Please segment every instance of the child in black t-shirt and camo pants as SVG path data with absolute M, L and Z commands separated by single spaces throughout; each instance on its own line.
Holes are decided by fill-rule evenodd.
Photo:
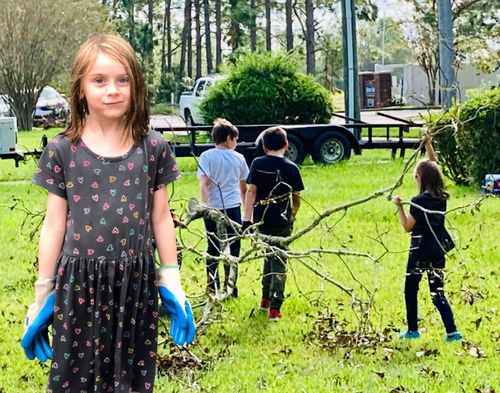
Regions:
M 247 180 L 248 187 L 245 199 L 245 209 L 242 229 L 246 230 L 252 223 L 252 213 L 253 221 L 258 227 L 259 232 L 266 235 L 285 237 L 291 236 L 294 220 L 300 205 L 300 193 L 304 188 L 300 173 L 296 164 L 284 157 L 288 144 L 286 131 L 279 127 L 271 127 L 264 131 L 262 137 L 263 144 L 266 155 L 257 158 L 252 162 Z M 262 282 L 262 297 L 259 309 L 268 311 L 269 320 L 278 321 L 281 317 L 281 306 L 283 302 L 286 277 L 286 254 L 279 252 L 271 252 L 265 257 L 264 262 Z

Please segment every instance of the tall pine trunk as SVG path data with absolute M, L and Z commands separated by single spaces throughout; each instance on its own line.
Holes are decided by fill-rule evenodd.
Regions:
M 147 41 L 146 60 L 146 65 L 147 69 L 146 74 L 146 78 L 148 86 L 148 92 L 151 93 L 152 91 L 151 89 L 153 85 L 154 67 L 154 60 L 153 56 L 154 56 L 153 52 L 154 48 L 153 37 L 154 12 L 153 1 L 155 0 L 148 0 L 148 11 L 147 15 L 148 19 L 148 30 L 150 34 L 147 38 L 148 42 Z
M 293 49 L 293 35 L 292 22 L 293 24 L 292 15 L 293 11 L 292 6 L 292 0 L 286 0 L 285 6 L 286 22 L 286 45 L 287 51 L 289 51 Z
M 305 0 L 306 22 L 306 64 L 307 74 L 314 74 L 315 70 L 315 36 L 314 25 L 314 9 L 313 0 Z
M 250 6 L 251 18 L 249 26 L 250 34 L 250 48 L 252 52 L 256 52 L 257 42 L 257 34 L 256 17 L 257 13 L 255 0 L 250 0 Z
M 204 14 L 205 36 L 205 43 L 206 57 L 207 73 L 209 74 L 213 72 L 212 50 L 211 45 L 211 41 L 210 18 L 210 11 L 209 0 L 204 0 Z
M 272 40 L 271 33 L 271 0 L 265 0 L 265 18 L 266 22 L 265 29 L 265 33 L 266 51 L 271 51 L 272 49 L 271 38 Z
M 166 19 L 167 41 L 167 61 L 166 65 L 168 73 L 172 73 L 173 69 L 172 68 L 172 36 L 171 29 L 172 31 L 171 14 L 171 0 L 166 0 Z
M 127 10 L 127 18 L 128 28 L 129 42 L 134 49 L 136 49 L 135 25 L 135 13 L 134 0 L 128 0 L 123 2 L 126 6 Z
M 194 0 L 195 10 L 195 39 L 196 55 L 195 78 L 199 78 L 202 74 L 202 46 L 201 39 L 202 41 L 201 34 L 201 0 Z
M 186 0 L 184 10 L 184 24 L 182 34 L 181 47 L 181 51 L 179 67 L 179 78 L 182 79 L 185 74 L 186 62 L 186 56 L 187 58 L 188 67 L 187 75 L 191 76 L 192 70 L 192 59 L 189 59 L 192 55 L 190 47 L 191 45 L 191 0 Z
M 166 43 L 167 25 L 167 21 L 169 10 L 169 0 L 165 0 L 164 3 L 164 10 L 162 27 L 161 34 L 161 48 L 160 58 L 161 60 L 160 73 L 162 76 L 165 72 L 169 72 L 167 71 L 166 62 Z
M 188 21 L 189 19 L 188 25 L 186 41 L 187 53 L 186 58 L 187 56 L 187 75 L 190 77 L 194 76 L 193 75 L 193 64 L 192 31 L 192 27 L 191 23 L 192 17 L 192 0 L 186 0 L 186 4 L 188 4 L 189 4 L 189 7 L 186 5 L 188 14 Z
M 222 62 L 222 29 L 221 24 L 222 26 L 221 7 L 221 0 L 215 0 L 215 12 L 216 34 L 216 68 L 218 69 Z

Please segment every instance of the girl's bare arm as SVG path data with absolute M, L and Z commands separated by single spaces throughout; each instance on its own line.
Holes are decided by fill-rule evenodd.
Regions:
M 50 278 L 56 275 L 56 263 L 61 251 L 66 231 L 66 223 L 68 208 L 67 200 L 53 193 L 49 192 L 47 199 L 46 212 L 40 235 L 38 256 L 39 262 L 39 280 Z
M 405 213 L 404 208 L 402 204 L 402 201 L 399 196 L 395 196 L 392 198 L 392 202 L 397 205 L 398 209 L 398 215 L 401 223 L 406 232 L 410 232 L 414 227 L 416 222 L 415 218 L 409 213 L 407 214 Z
M 437 156 L 434 150 L 432 143 L 432 138 L 428 134 L 424 134 L 423 139 L 424 144 L 428 157 L 431 161 L 433 161 L 437 162 L 438 160 Z
M 168 200 L 168 196 L 166 187 L 155 192 L 153 196 L 152 215 L 152 226 L 155 242 L 160 258 L 161 265 L 173 265 L 177 264 L 177 252 L 174 226 Z

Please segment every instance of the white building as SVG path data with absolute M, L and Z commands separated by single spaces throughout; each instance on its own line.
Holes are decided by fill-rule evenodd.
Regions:
M 423 106 L 429 103 L 429 92 L 427 78 L 424 71 L 417 64 L 384 64 L 386 65 L 375 64 L 374 72 L 392 72 L 392 93 L 393 97 L 403 97 L 405 104 L 413 106 Z M 459 102 L 467 100 L 467 91 L 471 89 L 484 88 L 489 88 L 493 86 L 500 86 L 500 69 L 490 74 L 486 74 L 482 73 L 470 65 L 458 70 L 456 85 L 458 90 L 456 96 Z M 438 86 L 435 87 L 436 96 L 439 92 Z M 437 95 L 434 102 L 438 102 Z

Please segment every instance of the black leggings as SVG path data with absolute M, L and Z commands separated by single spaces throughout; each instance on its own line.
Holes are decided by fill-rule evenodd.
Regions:
M 444 293 L 444 281 L 442 269 L 429 269 L 423 270 L 417 269 L 413 269 L 406 272 L 405 291 L 404 289 L 406 306 L 408 327 L 409 331 L 418 331 L 418 320 L 417 297 L 420 282 L 424 271 L 427 273 L 432 301 L 438 310 L 440 314 L 447 333 L 452 333 L 456 331 L 456 328 L 452 311 L 449 303 Z

